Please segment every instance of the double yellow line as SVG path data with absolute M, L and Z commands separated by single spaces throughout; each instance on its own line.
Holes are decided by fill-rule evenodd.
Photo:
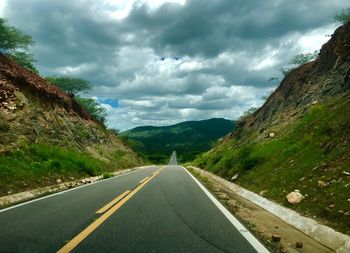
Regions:
M 153 176 L 147 177 L 140 181 L 138 186 L 132 191 L 128 190 L 121 194 L 103 207 L 96 212 L 96 213 L 100 214 L 104 214 L 101 216 L 81 232 L 76 236 L 56 253 L 67 253 L 72 251 L 76 247 L 95 230 L 107 219 L 114 213 L 130 199 L 139 191 L 150 181 L 156 176 L 157 176 L 164 167 L 163 167 L 153 173 Z

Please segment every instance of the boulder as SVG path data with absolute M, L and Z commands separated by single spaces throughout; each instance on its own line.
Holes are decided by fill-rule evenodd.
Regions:
M 295 247 L 298 248 L 303 248 L 303 243 L 300 241 L 299 241 L 295 243 Z
M 328 183 L 320 180 L 318 182 L 318 186 L 321 187 L 327 187 L 328 185 Z
M 286 197 L 289 203 L 293 204 L 297 204 L 301 202 L 302 201 L 304 197 L 299 191 L 300 190 L 296 190 L 292 192 L 287 195 Z
M 62 183 L 62 180 L 61 179 L 57 179 L 56 182 L 56 183 L 60 184 L 58 183 Z
M 280 242 L 281 240 L 281 236 L 277 234 L 272 234 L 272 241 L 275 242 Z

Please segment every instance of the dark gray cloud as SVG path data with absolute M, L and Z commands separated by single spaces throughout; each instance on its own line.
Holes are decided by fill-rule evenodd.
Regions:
M 32 50 L 38 61 L 38 68 L 43 75 L 61 74 L 82 77 L 93 83 L 94 88 L 91 94 L 100 100 L 111 99 L 119 100 L 119 108 L 111 108 L 107 105 L 111 126 L 123 129 L 144 124 L 166 124 L 180 121 L 213 117 L 237 118 L 247 107 L 261 105 L 261 98 L 275 85 L 267 81 L 270 77 L 279 75 L 278 68 L 287 64 L 290 58 L 297 53 L 311 51 L 320 47 L 327 39 L 324 35 L 331 33 L 335 26 L 331 17 L 338 11 L 349 6 L 346 0 L 293 1 L 283 0 L 258 1 L 248 0 L 213 0 L 209 1 L 195 0 L 150 1 L 142 0 L 113 0 L 105 1 L 83 0 L 74 1 L 64 0 L 5 0 L 5 8 L 0 11 L 9 21 L 31 35 L 36 43 Z
M 203 1 L 199 0 L 189 0 L 186 5 L 181 7 L 174 4 L 165 4 L 155 12 L 150 12 L 146 5 L 134 8 L 125 22 L 133 24 L 133 28 L 141 30 L 145 29 L 148 33 L 152 47 L 163 53 L 170 51 L 179 55 L 204 55 L 212 57 L 228 49 L 237 50 L 258 49 L 266 44 L 293 31 L 304 32 L 330 23 L 332 15 L 346 5 L 345 1 L 335 1 L 331 4 L 328 0 L 318 1 L 309 1 L 305 0 L 293 1 L 284 1 L 274 0 L 270 1 L 238 0 L 234 1 L 228 0 Z

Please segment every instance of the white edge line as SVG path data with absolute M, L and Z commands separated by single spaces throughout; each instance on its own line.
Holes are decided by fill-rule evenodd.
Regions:
M 145 166 L 145 167 L 131 171 L 106 179 L 93 182 L 85 185 L 79 186 L 74 188 L 61 191 L 41 197 L 30 200 L 19 204 L 2 209 L 0 209 L 0 213 L 3 212 L 22 206 L 38 201 L 48 198 L 58 195 L 59 195 L 75 190 L 79 189 L 99 183 L 105 182 L 116 178 L 122 176 L 138 171 L 148 168 L 152 167 L 154 166 Z
M 199 186 L 209 198 L 218 208 L 231 223 L 238 231 L 253 247 L 258 253 L 270 253 L 261 242 L 257 239 L 230 213 L 213 195 L 195 178 L 187 169 L 182 166 L 179 166 L 184 169 Z

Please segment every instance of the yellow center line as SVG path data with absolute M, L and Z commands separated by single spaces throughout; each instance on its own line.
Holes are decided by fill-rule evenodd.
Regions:
M 141 184 L 142 183 L 150 177 L 147 177 L 143 179 L 138 183 Z
M 122 206 L 139 191 L 150 181 L 156 176 L 160 173 L 159 172 L 158 170 L 157 172 L 137 187 L 132 191 L 124 198 L 119 202 L 111 208 L 100 217 L 91 224 L 80 233 L 76 236 L 57 252 L 58 253 L 68 253 L 70 252 L 95 230 L 107 219 Z
M 116 203 L 123 198 L 132 191 L 128 190 L 124 192 L 103 207 L 99 209 L 96 213 L 99 214 L 104 213 L 106 211 Z
M 153 175 L 158 172 L 162 171 L 166 166 L 163 167 L 157 170 L 152 173 Z

